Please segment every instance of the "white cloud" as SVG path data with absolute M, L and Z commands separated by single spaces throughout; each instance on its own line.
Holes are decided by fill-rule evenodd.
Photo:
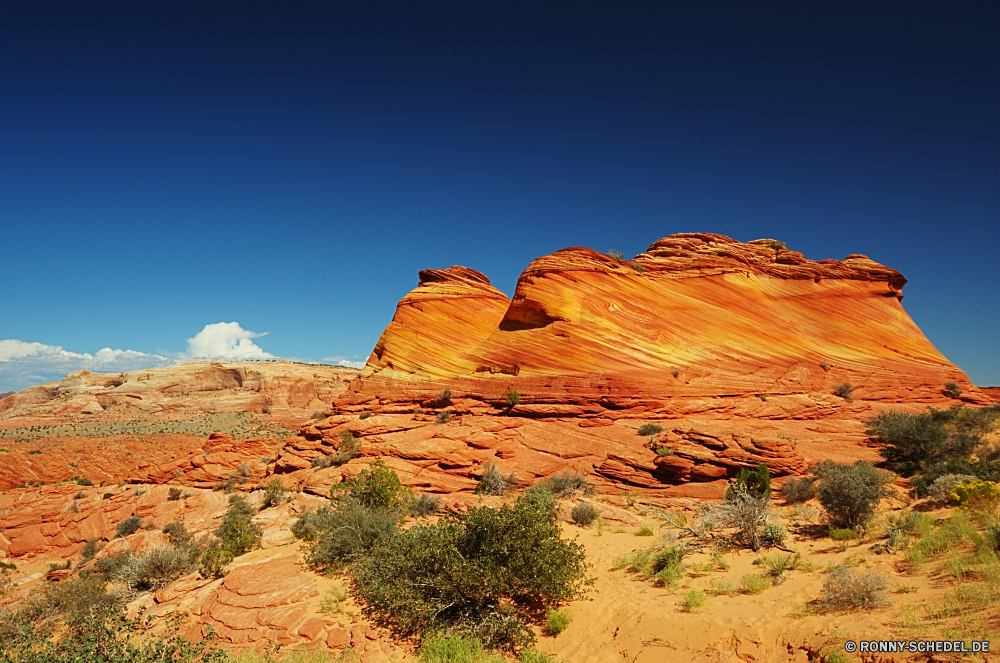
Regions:
M 366 362 L 362 361 L 353 361 L 337 356 L 332 357 L 324 357 L 324 362 L 336 362 L 335 365 L 360 369 L 366 365 Z
M 187 341 L 188 346 L 187 355 L 192 358 L 206 358 L 236 360 L 263 359 L 275 359 L 275 355 L 266 352 L 254 343 L 251 339 L 266 335 L 266 333 L 256 333 L 243 329 L 238 322 L 225 323 L 221 322 L 206 325 L 203 330 Z
M 67 373 L 80 370 L 88 370 L 94 372 L 122 372 L 173 364 L 177 360 L 155 354 L 149 354 L 131 350 L 104 348 L 94 354 L 66 351 L 62 347 L 33 342 L 26 342 L 15 339 L 0 340 L 0 392 L 21 389 L 29 385 L 61 380 Z

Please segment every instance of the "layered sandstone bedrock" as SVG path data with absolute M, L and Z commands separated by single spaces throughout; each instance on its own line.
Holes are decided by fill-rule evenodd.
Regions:
M 771 239 L 742 243 L 722 235 L 691 233 L 665 237 L 628 263 L 585 248 L 570 248 L 536 259 L 520 277 L 512 302 L 500 314 L 506 300 L 480 273 L 460 267 L 422 272 L 421 284 L 404 298 L 360 377 L 337 402 L 343 408 L 426 402 L 448 386 L 456 399 L 468 398 L 500 406 L 507 389 L 518 389 L 522 400 L 515 413 L 527 416 L 600 416 L 602 410 L 632 409 L 680 415 L 720 408 L 718 400 L 754 396 L 763 403 L 773 398 L 780 411 L 764 416 L 817 418 L 849 402 L 833 394 L 838 384 L 851 383 L 856 402 L 929 404 L 956 402 L 943 392 L 945 382 L 956 382 L 962 389 L 961 401 L 982 405 L 991 401 L 935 348 L 901 305 L 904 276 L 862 255 L 815 262 Z

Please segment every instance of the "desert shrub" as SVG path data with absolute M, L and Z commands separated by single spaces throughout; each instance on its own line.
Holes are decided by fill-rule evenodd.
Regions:
M 170 487 L 168 491 L 168 501 L 177 501 L 181 499 L 182 493 L 181 489 L 176 487 Z
M 348 593 L 346 589 L 339 584 L 335 584 L 327 590 L 320 602 L 320 607 L 321 611 L 327 614 L 337 614 L 343 612 L 344 608 L 343 604 L 348 599 Z
M 157 546 L 141 553 L 127 553 L 122 556 L 124 558 L 111 578 L 122 583 L 132 590 L 145 591 L 155 591 L 167 585 L 180 576 L 195 569 L 201 552 L 193 547 Z
M 86 496 L 84 492 L 80 491 L 75 494 L 74 493 L 73 499 L 76 500 L 84 499 Z
M 426 517 L 434 514 L 441 508 L 441 498 L 425 493 L 420 493 L 413 498 L 410 504 L 409 510 L 410 514 L 416 517 Z
M 976 481 L 978 478 L 972 475 L 956 474 L 947 474 L 936 478 L 930 485 L 927 491 L 927 495 L 934 503 L 950 503 L 952 491 L 960 484 Z
M 222 548 L 231 553 L 234 558 L 258 548 L 262 533 L 259 526 L 250 519 L 255 511 L 241 495 L 231 495 L 229 499 L 229 507 L 220 525 L 214 532 L 221 542 Z
M 761 594 L 768 588 L 772 586 L 772 582 L 769 577 L 759 576 L 752 574 L 746 574 L 741 579 L 741 587 L 742 591 L 752 594 Z
M 1000 479 L 1000 448 L 985 443 L 984 436 L 993 430 L 1000 413 L 1000 407 L 970 408 L 956 404 L 947 410 L 939 410 L 932 407 L 922 414 L 914 414 L 888 411 L 869 420 L 867 433 L 881 445 L 880 454 L 885 458 L 890 469 L 912 477 L 911 482 L 920 496 L 925 495 L 935 480 L 949 474 L 973 475 L 980 479 L 994 481 Z
M 759 463 L 755 469 L 741 468 L 740 472 L 734 480 L 727 488 L 726 497 L 730 499 L 736 486 L 741 486 L 751 495 L 758 498 L 766 500 L 770 498 L 772 490 L 771 487 L 771 475 L 768 468 L 763 463 Z
M 505 400 L 509 409 L 512 409 L 520 403 L 520 393 L 518 390 L 509 388 L 505 394 Z
M 885 607 L 891 604 L 887 594 L 890 584 L 888 577 L 871 570 L 861 574 L 847 566 L 839 566 L 831 572 L 824 583 L 823 591 L 819 603 L 826 610 L 844 610 L 871 609 Z
M 660 446 L 655 448 L 655 452 L 658 456 L 663 457 L 673 455 L 674 451 L 670 447 L 664 446 Z
M 568 625 L 572 618 L 570 611 L 566 608 L 560 609 L 549 608 L 546 613 L 546 631 L 552 635 L 556 635 L 562 632 Z
M 151 622 L 140 615 L 129 619 L 123 606 L 100 602 L 83 610 L 67 612 L 64 631 L 58 639 L 50 639 L 46 630 L 28 627 L 14 640 L 6 640 L 0 659 L 7 663 L 108 663 L 169 661 L 179 663 L 225 663 L 230 659 L 223 650 L 216 648 L 213 637 L 191 642 L 179 634 L 180 622 L 175 620 L 168 621 L 166 635 L 152 635 L 148 633 Z
M 292 527 L 293 534 L 311 544 L 305 557 L 307 565 L 316 569 L 338 569 L 354 561 L 372 549 L 379 541 L 391 537 L 396 533 L 400 518 L 399 512 L 367 509 L 357 503 L 348 503 L 337 510 L 324 506 L 315 512 L 304 512 Z
M 782 546 L 787 536 L 787 531 L 780 523 L 774 522 L 767 522 L 764 526 L 761 535 L 761 545 L 768 548 Z
M 435 418 L 436 423 L 441 424 L 450 422 L 451 418 L 451 411 L 445 410 L 438 413 Z
M 374 413 L 368 410 L 365 410 L 361 412 L 359 416 L 359 420 L 363 420 L 368 418 L 372 416 L 373 414 Z
M 650 564 L 650 570 L 653 574 L 657 574 L 670 567 L 675 567 L 679 569 L 682 567 L 682 561 L 686 551 L 683 546 L 671 546 L 658 551 L 652 558 Z
M 563 498 L 571 495 L 578 491 L 582 492 L 587 495 L 593 494 L 596 490 L 589 482 L 586 476 L 579 472 L 575 471 L 564 470 L 563 472 L 551 476 L 536 485 L 547 490 L 556 498 Z
M 679 373 L 680 373 L 679 369 L 673 368 L 671 371 L 671 375 L 675 378 L 679 377 Z
M 474 507 L 464 514 L 448 513 L 436 525 L 420 525 L 383 539 L 351 567 L 356 595 L 364 605 L 365 614 L 371 621 L 401 637 L 423 636 L 446 630 L 481 639 L 488 646 L 512 647 L 528 643 L 534 638 L 524 621 L 530 617 L 529 605 L 543 607 L 577 598 L 585 586 L 586 563 L 582 545 L 561 539 L 556 510 L 525 495 L 498 509 Z
M 421 663 L 504 663 L 503 657 L 496 653 L 487 651 L 479 639 L 456 634 L 446 635 L 441 634 L 425 639 L 417 652 L 417 660 Z
M 816 493 L 815 479 L 808 477 L 791 477 L 786 480 L 781 489 L 782 495 L 787 503 L 799 503 L 807 501 L 815 497 Z
M 505 477 L 496 466 L 493 462 L 487 462 L 485 466 L 485 470 L 475 490 L 476 493 L 488 495 L 502 495 L 512 489 L 516 484 L 516 477 L 512 474 Z
M 647 436 L 656 435 L 662 432 L 663 429 L 661 425 L 656 424 L 652 423 L 646 423 L 641 425 L 638 429 L 638 434 L 643 436 Z
M 321 420 L 326 418 L 326 415 L 321 411 L 314 411 L 310 417 L 313 420 Z
M 727 492 L 727 500 L 710 506 L 707 510 L 707 520 L 723 527 L 737 529 L 736 540 L 756 552 L 765 544 L 765 527 L 770 521 L 769 501 L 750 492 L 744 484 L 737 483 L 731 485 Z
M 853 402 L 854 398 L 854 388 L 852 384 L 848 382 L 846 382 L 835 385 L 833 394 L 849 402 Z
M 579 502 L 572 510 L 571 515 L 573 522 L 578 525 L 584 527 L 589 527 L 597 518 L 599 514 L 596 508 L 584 502 Z
M 221 547 L 221 545 L 216 542 L 203 553 L 200 563 L 199 571 L 204 578 L 220 578 L 224 576 L 226 572 L 226 568 L 234 559 L 232 552 Z
M 606 255 L 614 260 L 621 262 L 625 262 L 626 258 L 625 254 L 619 251 L 613 249 L 608 251 L 607 251 Z
M 952 505 L 960 509 L 970 509 L 974 511 L 989 512 L 995 512 L 1000 501 L 1000 489 L 994 482 L 975 480 L 971 482 L 958 485 L 950 494 L 950 500 Z
M 708 581 L 709 590 L 714 595 L 730 595 L 734 593 L 734 587 L 732 582 L 715 578 L 710 578 Z
M 919 567 L 927 560 L 959 547 L 979 540 L 979 535 L 967 512 L 963 511 L 956 511 L 944 522 L 924 536 L 918 544 L 906 551 L 906 559 L 915 566 Z
M 114 493 L 107 492 L 102 495 L 102 500 L 110 499 L 114 497 Z
M 878 505 L 887 492 L 886 485 L 891 479 L 890 475 L 877 469 L 868 461 L 857 461 L 852 465 L 841 464 L 830 461 L 824 461 L 813 468 L 813 473 L 819 478 L 818 499 L 830 517 L 833 524 L 852 529 L 864 527 L 875 512 Z
M 959 398 L 963 392 L 963 390 L 959 388 L 958 384 L 952 381 L 944 383 L 944 389 L 942 393 L 947 396 L 951 398 Z
M 446 402 L 451 400 L 453 393 L 450 387 L 446 387 L 441 394 L 437 395 L 437 402 Z
M 192 545 L 194 541 L 193 535 L 187 531 L 183 523 L 179 522 L 174 522 L 166 525 L 161 529 L 171 545 L 178 547 L 182 547 Z
M 685 594 L 681 604 L 681 609 L 686 612 L 694 612 L 704 607 L 707 602 L 707 597 L 703 592 L 696 590 L 691 590 Z
M 260 510 L 262 510 L 279 505 L 285 498 L 287 494 L 287 490 L 280 480 L 276 478 L 272 478 L 266 485 Z
M 640 525 L 636 532 L 636 535 L 645 537 L 648 536 L 653 536 L 655 532 L 651 524 L 647 521 L 643 521 Z
M 136 532 L 141 528 L 143 523 L 142 518 L 134 515 L 120 521 L 116 526 L 116 535 L 120 537 L 126 537 Z
M 84 561 L 87 561 L 94 558 L 96 554 L 100 551 L 102 546 L 99 543 L 97 539 L 88 539 L 81 549 L 81 554 Z
M 76 480 L 77 485 L 90 487 L 94 486 L 93 481 L 86 477 L 81 477 Z
M 829 535 L 831 539 L 839 541 L 846 540 L 854 540 L 858 538 L 859 534 L 858 530 L 847 528 L 838 528 L 831 525 L 829 528 Z
M 367 509 L 396 511 L 405 509 L 410 494 L 409 490 L 402 486 L 396 472 L 388 467 L 380 458 L 353 477 L 345 478 L 342 482 L 331 487 L 331 496 L 337 504 L 355 503 Z

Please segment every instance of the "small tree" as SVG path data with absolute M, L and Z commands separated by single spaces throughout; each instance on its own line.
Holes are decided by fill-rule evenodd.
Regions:
M 511 388 L 509 388 L 505 394 L 505 399 L 509 410 L 512 409 L 520 403 L 520 394 L 518 390 Z
M 819 481 L 817 496 L 820 502 L 829 515 L 834 524 L 853 529 L 863 529 L 874 514 L 881 500 L 887 493 L 886 486 L 891 479 L 891 475 L 877 469 L 869 462 L 860 460 L 851 465 L 841 464 L 826 460 L 812 469 Z
M 379 459 L 357 475 L 331 487 L 331 497 L 338 503 L 354 502 L 366 509 L 393 511 L 404 510 L 410 492 L 402 486 L 397 474 Z
M 958 384 L 952 381 L 953 382 L 945 382 L 944 387 L 943 394 L 951 398 L 955 398 L 956 399 L 960 397 L 963 391 Z
M 742 468 L 732 484 L 727 489 L 726 497 L 729 499 L 734 487 L 739 485 L 743 487 L 752 495 L 765 501 L 769 499 L 772 491 L 771 486 L 771 475 L 768 468 L 763 463 L 759 463 L 755 469 Z

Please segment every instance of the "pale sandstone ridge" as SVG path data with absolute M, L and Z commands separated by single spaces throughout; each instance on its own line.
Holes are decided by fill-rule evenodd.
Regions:
M 312 403 L 328 402 L 344 390 L 344 378 L 358 373 L 353 369 L 333 366 L 298 364 L 286 361 L 264 362 L 191 361 L 173 366 L 110 374 L 92 373 L 86 370 L 71 372 L 61 381 L 28 388 L 0 399 L 0 418 L 33 414 L 96 414 L 116 406 L 130 406 L 151 414 L 175 411 L 194 406 L 219 412 L 261 411 L 269 407 L 307 408 Z M 213 394 L 212 403 L 205 408 L 206 394 Z
M 359 373 L 353 368 L 280 362 L 236 362 L 196 361 L 175 366 L 115 374 L 100 374 L 81 371 L 68 374 L 62 381 L 25 389 L 0 401 L 0 490 L 28 483 L 59 481 L 81 477 L 112 483 L 124 480 L 131 472 L 167 464 L 169 476 L 154 476 L 148 480 L 158 483 L 175 474 L 186 476 L 191 485 L 210 486 L 225 480 L 243 462 L 267 456 L 310 417 L 327 408 Z M 208 437 L 213 432 L 226 435 Z
M 508 387 L 522 393 L 517 413 L 527 416 L 596 416 L 624 408 L 676 417 L 704 410 L 733 409 L 719 400 L 762 394 L 778 407 L 763 416 L 803 418 L 826 417 L 845 402 L 832 395 L 836 384 L 854 384 L 856 400 L 871 403 L 947 403 L 942 384 L 953 381 L 962 386 L 964 402 L 987 404 L 988 399 L 930 343 L 901 306 L 903 275 L 862 255 L 815 262 L 770 240 L 742 243 L 718 234 L 680 234 L 661 239 L 630 262 L 620 262 L 588 248 L 570 248 L 536 259 L 521 276 L 511 303 L 500 316 L 501 295 L 484 296 L 480 285 L 457 277 L 449 281 L 449 296 L 436 299 L 434 307 L 417 305 L 424 293 L 433 293 L 437 282 L 422 283 L 402 301 L 361 376 L 337 402 L 343 407 L 425 402 L 446 385 L 458 396 L 500 405 Z M 471 312 L 478 316 L 474 334 L 468 332 Z M 464 267 L 442 272 L 465 273 Z

